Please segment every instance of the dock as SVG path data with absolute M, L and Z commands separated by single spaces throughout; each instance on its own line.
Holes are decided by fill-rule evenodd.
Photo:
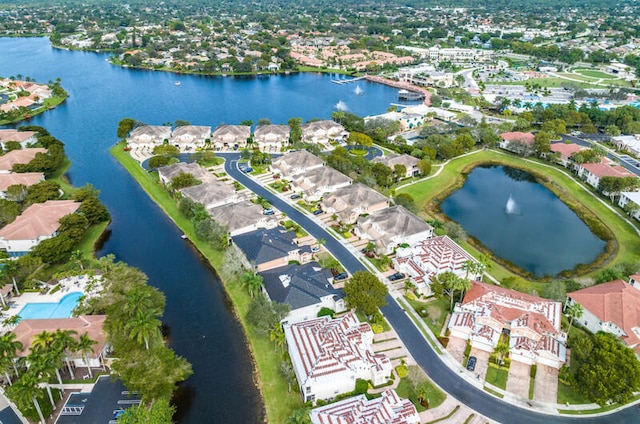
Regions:
M 355 82 L 365 79 L 365 76 L 360 76 L 362 77 L 358 77 L 349 79 L 332 79 L 331 82 L 341 85 L 344 84 Z

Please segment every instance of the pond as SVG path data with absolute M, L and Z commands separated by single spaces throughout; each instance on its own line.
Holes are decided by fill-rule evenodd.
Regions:
M 442 202 L 441 209 L 449 217 L 460 224 L 468 234 L 476 238 L 497 257 L 505 259 L 538 277 L 558 275 L 561 271 L 573 269 L 579 264 L 592 262 L 603 252 L 606 243 L 594 235 L 583 221 L 565 204 L 549 190 L 537 182 L 533 175 L 521 170 L 504 166 L 478 166 L 470 172 L 464 185 Z

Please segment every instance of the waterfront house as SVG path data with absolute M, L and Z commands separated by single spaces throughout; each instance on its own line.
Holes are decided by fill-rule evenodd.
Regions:
M 410 400 L 400 398 L 392 388 L 383 392 L 377 397 L 370 400 L 363 394 L 313 409 L 310 414 L 311 424 L 325 424 L 330 423 L 343 424 L 420 424 L 420 417 L 414 405 Z
M 635 156 L 640 156 L 640 134 L 635 134 L 633 135 L 624 135 L 616 136 L 612 137 L 611 141 L 618 149 L 627 151 L 631 154 Z
M 279 174 L 284 178 L 291 179 L 299 174 L 303 174 L 314 169 L 325 166 L 323 159 L 305 150 L 299 150 L 297 151 L 289 152 L 273 160 L 270 166 L 271 170 L 274 174 Z
M 191 200 L 196 203 L 201 203 L 208 210 L 227 204 L 240 202 L 245 199 L 244 195 L 239 193 L 235 190 L 234 186 L 225 182 L 217 181 L 210 181 L 202 184 L 184 188 L 180 190 L 183 196 Z
M 263 207 L 248 200 L 242 200 L 235 203 L 227 203 L 207 210 L 214 221 L 228 228 L 230 236 L 234 236 L 256 230 L 262 228 L 275 228 L 278 224 L 274 216 L 264 215 L 264 211 Z
M 25 357 L 29 354 L 32 342 L 35 336 L 45 331 L 54 333 L 58 330 L 64 331 L 68 330 L 77 332 L 73 336 L 77 341 L 85 332 L 89 338 L 97 342 L 92 347 L 92 352 L 85 355 L 87 360 L 86 364 L 81 354 L 70 353 L 68 358 L 75 367 L 101 367 L 110 347 L 107 341 L 107 335 L 104 329 L 104 323 L 107 315 L 81 315 L 77 317 L 48 319 L 22 319 L 13 331 L 16 335 L 16 341 L 22 342 L 23 350 L 17 354 L 20 357 Z
M 342 125 L 330 120 L 323 120 L 310 122 L 302 125 L 302 141 L 306 143 L 320 144 L 328 147 L 331 141 L 343 141 L 348 137 L 349 133 Z
M 200 181 L 203 182 L 211 181 L 215 178 L 208 171 L 196 163 L 191 163 L 179 162 L 174 164 L 164 166 L 158 168 L 158 175 L 161 183 L 166 186 L 170 183 L 172 179 L 182 173 L 190 174 Z
M 419 175 L 420 172 L 418 166 L 419 160 L 412 156 L 405 154 L 392 153 L 386 156 L 378 156 L 371 161 L 381 163 L 393 170 L 394 170 L 395 165 L 401 165 L 405 166 L 406 171 L 404 175 L 398 175 L 397 178 L 400 179 L 408 178 Z
M 72 200 L 49 200 L 43 203 L 37 203 L 30 206 L 19 216 L 11 223 L 0 229 L 0 251 L 4 251 L 11 257 L 23 256 L 36 246 L 42 241 L 56 236 L 60 225 L 59 220 L 65 216 L 74 213 L 80 207 L 80 203 Z
M 567 294 L 567 306 L 577 303 L 583 307 L 583 314 L 574 321 L 594 333 L 601 331 L 610 333 L 621 339 L 625 345 L 635 350 L 636 354 L 640 357 L 640 283 L 640 275 L 633 275 L 628 283 L 620 279 L 574 291 Z
M 561 329 L 562 303 L 472 280 L 471 287 L 465 295 L 462 303 L 457 303 L 448 325 L 450 336 L 469 341 L 472 347 L 492 353 L 502 337 L 508 338 L 510 359 L 530 365 L 539 364 L 558 369 L 566 362 L 566 335 Z
M 19 143 L 23 149 L 27 147 L 30 144 L 37 142 L 36 132 L 30 131 L 21 131 L 14 129 L 2 129 L 0 132 L 0 144 L 4 150 L 7 146 L 6 143 L 11 141 Z
M 7 189 L 14 185 L 22 185 L 26 187 L 29 187 L 42 181 L 44 181 L 45 178 L 43 173 L 36 172 L 32 173 L 8 173 L 6 174 L 0 173 L 0 199 L 3 199 L 7 197 Z
M 305 199 L 311 201 L 316 201 L 321 199 L 324 194 L 332 192 L 340 188 L 350 185 L 352 182 L 351 178 L 332 168 L 323 166 L 308 171 L 303 174 L 299 174 L 291 183 L 292 189 L 294 191 L 302 193 Z
M 146 125 L 144 126 L 140 126 L 132 130 L 127 138 L 127 142 L 130 146 L 139 148 L 146 147 L 150 149 L 164 143 L 168 143 L 171 138 L 171 126 L 156 126 Z
M 507 132 L 500 135 L 501 139 L 499 143 L 499 147 L 517 154 L 524 156 L 531 155 L 534 151 L 533 147 L 535 141 L 535 137 L 532 133 L 516 132 Z
M 303 264 L 309 262 L 312 258 L 311 250 L 309 246 L 298 246 L 296 234 L 281 227 L 277 227 L 270 229 L 261 229 L 238 235 L 233 237 L 232 240 L 240 249 L 243 252 L 246 259 L 245 265 L 256 272 L 260 272 L 286 265 L 293 261 Z
M 4 155 L 0 156 L 0 173 L 8 173 L 12 172 L 13 166 L 17 164 L 27 164 L 31 162 L 39 153 L 44 154 L 48 153 L 47 149 L 43 148 L 25 148 L 27 149 L 14 150 L 9 152 Z
M 449 271 L 460 277 L 478 281 L 482 279 L 482 274 L 471 274 L 466 269 L 465 263 L 472 262 L 477 264 L 477 260 L 446 235 L 421 240 L 406 247 L 401 247 L 396 250 L 396 255 L 393 261 L 395 269 L 406 274 L 415 285 L 418 292 L 427 296 L 432 294 L 430 287 L 432 278 L 442 273 Z
M 402 206 L 397 205 L 392 207 L 387 208 L 376 211 L 365 217 L 358 218 L 356 226 L 354 230 L 355 234 L 362 239 L 370 240 L 376 244 L 376 251 L 380 254 L 392 254 L 395 248 L 403 244 L 412 245 L 423 239 L 429 238 L 433 236 L 433 227 L 420 218 L 410 212 Z
M 342 290 L 332 288 L 333 275 L 329 269 L 323 268 L 316 262 L 310 262 L 301 266 L 295 263 L 261 272 L 264 290 L 269 300 L 289 304 L 290 311 L 283 323 L 294 323 L 310 319 L 316 318 L 322 308 L 327 308 L 339 313 L 347 310 Z
M 373 331 L 368 323 L 360 323 L 352 312 L 342 317 L 334 319 L 325 316 L 297 323 L 284 325 L 285 338 L 295 374 L 299 385 L 303 402 L 313 402 L 332 399 L 341 394 L 352 392 L 355 388 L 357 379 L 369 380 L 374 387 L 386 383 L 392 371 L 391 363 L 385 354 L 374 353 L 372 345 L 373 339 Z
M 388 207 L 389 203 L 387 197 L 373 189 L 361 183 L 357 183 L 340 188 L 322 198 L 321 205 L 322 209 L 328 214 L 336 214 L 341 222 L 350 224 L 355 223 L 360 215 L 371 213 Z
M 630 215 L 636 219 L 640 220 L 640 192 L 621 192 L 618 204 L 621 208 L 625 209 Z
M 571 155 L 580 152 L 583 148 L 577 144 L 573 143 L 568 143 L 560 142 L 551 144 L 550 151 L 559 155 L 558 161 L 563 167 L 568 167 L 571 162 Z
M 211 141 L 217 150 L 221 150 L 226 148 L 230 148 L 236 145 L 240 148 L 244 148 L 247 144 L 247 140 L 251 137 L 251 127 L 244 125 L 230 125 L 222 124 L 216 128 L 211 136 Z
M 602 157 L 600 163 L 584 163 L 577 166 L 578 176 L 582 178 L 586 183 L 597 189 L 598 189 L 601 178 L 607 176 L 620 178 L 629 177 L 636 177 L 636 175 L 630 172 L 622 166 L 611 162 L 608 158 Z
M 289 143 L 290 135 L 290 127 L 287 125 L 274 125 L 270 124 L 268 125 L 258 125 L 254 132 L 254 138 L 253 140 L 261 150 L 265 151 L 270 150 L 279 150 L 285 145 Z
M 170 143 L 179 146 L 182 148 L 189 147 L 193 148 L 204 146 L 205 142 L 211 137 L 211 126 L 202 126 L 186 125 L 184 126 L 180 126 L 174 129 L 172 133 Z

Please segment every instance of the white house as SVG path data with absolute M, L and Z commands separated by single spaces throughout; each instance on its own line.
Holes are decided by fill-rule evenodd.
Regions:
M 196 203 L 201 203 L 207 209 L 212 209 L 227 204 L 240 202 L 245 199 L 245 195 L 236 192 L 234 186 L 225 182 L 217 181 L 211 181 L 201 184 L 184 188 L 180 190 L 183 195 Z
M 274 125 L 271 124 L 267 125 L 258 125 L 254 132 L 254 144 L 255 142 L 262 151 L 272 150 L 278 150 L 288 143 L 290 138 L 290 127 L 287 125 Z
M 170 140 L 172 131 L 170 126 L 153 126 L 147 125 L 138 127 L 132 130 L 127 139 L 127 143 L 133 147 L 143 148 L 142 147 L 152 148 Z
M 289 152 L 273 160 L 271 165 L 271 169 L 274 174 L 280 174 L 283 178 L 291 179 L 296 176 L 324 166 L 324 162 L 323 159 L 305 150 L 297 150 L 299 151 Z
M 419 175 L 420 171 L 418 167 L 419 160 L 411 155 L 404 154 L 391 153 L 385 156 L 380 156 L 373 159 L 373 162 L 381 163 L 393 170 L 396 165 L 401 165 L 405 167 L 405 174 L 397 176 L 400 179 L 408 178 Z
M 354 391 L 357 379 L 371 380 L 374 386 L 384 384 L 390 376 L 392 371 L 391 363 L 386 355 L 373 353 L 373 333 L 369 324 L 359 322 L 352 312 L 342 317 L 335 319 L 325 316 L 293 324 L 284 324 L 284 331 L 289 353 L 304 402 L 331 399 L 341 394 Z
M 588 184 L 597 189 L 601 178 L 607 176 L 620 178 L 627 177 L 636 177 L 635 174 L 628 171 L 622 166 L 613 164 L 609 159 L 603 157 L 600 163 L 586 163 L 580 164 L 577 168 L 578 176 L 582 178 Z
M 389 204 L 388 198 L 375 190 L 361 183 L 356 183 L 336 190 L 329 194 L 324 196 L 321 202 L 322 208 L 327 214 L 336 214 L 341 222 L 346 223 L 354 223 L 360 215 L 374 212 L 381 209 L 387 208 Z
M 188 147 L 194 148 L 204 146 L 205 142 L 210 139 L 211 133 L 211 126 L 202 126 L 186 125 L 184 126 L 180 126 L 174 129 L 172 133 L 170 142 L 183 148 Z
M 12 141 L 16 142 L 20 144 L 22 148 L 26 148 L 30 144 L 37 142 L 36 132 L 30 131 L 21 131 L 14 129 L 2 129 L 0 132 L 0 144 L 4 150 L 6 147 L 6 143 Z
M 42 241 L 56 236 L 60 225 L 59 220 L 63 217 L 73 213 L 80 207 L 80 203 L 72 200 L 49 200 L 43 203 L 37 203 L 30 206 L 19 216 L 11 223 L 0 229 L 0 250 L 5 252 L 11 257 L 23 256 L 36 246 Z
M 216 149 L 222 149 L 232 147 L 236 145 L 240 148 L 246 147 L 247 141 L 251 135 L 251 127 L 243 125 L 230 125 L 222 124 L 216 128 L 211 136 L 211 142 L 215 145 Z
M 331 141 L 346 140 L 349 134 L 342 125 L 330 120 L 323 120 L 310 122 L 302 125 L 302 142 L 317 144 L 328 146 Z
M 263 207 L 248 200 L 242 200 L 235 203 L 228 203 L 208 209 L 210 217 L 216 222 L 227 227 L 231 236 L 242 234 L 264 228 L 270 229 L 275 228 L 278 224 L 274 216 L 264 215 L 264 211 Z
M 305 199 L 312 201 L 320 200 L 324 194 L 332 192 L 340 188 L 350 185 L 352 182 L 351 178 L 332 168 L 323 166 L 308 171 L 303 174 L 299 174 L 292 182 L 292 190 L 303 193 Z
M 212 181 L 215 177 L 205 169 L 196 163 L 191 163 L 179 162 L 177 163 L 168 165 L 158 168 L 158 176 L 161 183 L 166 186 L 170 183 L 172 179 L 182 173 L 190 174 L 200 181 L 203 182 Z
M 635 156 L 640 156 L 640 134 L 636 134 L 632 135 L 627 135 L 615 136 L 611 138 L 612 143 L 619 149 L 628 151 Z
M 516 132 L 507 132 L 501 134 L 501 140 L 499 143 L 499 147 L 506 150 L 525 156 L 532 154 L 535 141 L 535 137 L 532 133 Z
M 6 174 L 0 173 L 0 199 L 3 199 L 7 197 L 7 189 L 14 185 L 22 185 L 26 187 L 29 187 L 42 181 L 44 181 L 45 177 L 43 173 L 37 172 L 32 173 L 10 173 Z
M 618 203 L 619 206 L 624 209 L 627 208 L 628 212 L 633 218 L 640 220 L 640 192 L 621 192 Z

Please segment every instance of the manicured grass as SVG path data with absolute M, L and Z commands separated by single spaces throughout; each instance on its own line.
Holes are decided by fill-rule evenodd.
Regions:
M 424 302 L 416 300 L 413 300 L 406 298 L 405 299 L 418 314 L 421 315 L 422 319 L 436 336 L 440 335 L 440 333 L 449 310 L 450 304 L 450 300 L 444 296 L 443 298 L 434 300 L 429 302 Z M 419 311 L 423 309 L 427 311 L 427 316 L 423 318 Z
M 25 120 L 27 115 L 32 117 L 53 108 L 66 100 L 66 96 L 64 97 L 52 97 L 44 100 L 42 106 L 32 110 L 28 110 L 25 114 L 18 116 L 13 119 L 4 120 L 0 120 L 0 125 L 4 125 L 6 124 L 13 123 Z
M 297 393 L 288 394 L 288 385 L 279 372 L 279 364 L 282 359 L 282 353 L 275 353 L 274 344 L 267 338 L 256 336 L 247 322 L 245 318 L 251 299 L 238 279 L 223 280 L 223 284 L 232 301 L 237 316 L 242 325 L 249 342 L 251 352 L 256 365 L 258 377 L 257 381 L 265 404 L 268 422 L 279 423 L 284 422 L 293 411 L 302 407 L 301 397 Z M 113 147 L 110 152 L 130 173 L 150 196 L 189 238 L 190 240 L 207 259 L 215 269 L 221 269 L 224 258 L 223 253 L 215 250 L 205 243 L 201 242 L 196 238 L 190 221 L 179 212 L 176 202 L 170 196 L 160 185 L 152 175 L 140 167 L 138 163 L 126 152 L 122 150 L 123 145 L 119 144 Z
M 586 69 L 576 69 L 575 72 L 581 75 L 588 77 L 600 79 L 619 79 L 618 77 L 598 70 Z
M 485 163 L 500 164 L 510 166 L 545 175 L 552 190 L 560 195 L 561 199 L 567 203 L 573 202 L 580 207 L 584 207 L 591 215 L 599 218 L 609 229 L 613 234 L 618 244 L 618 249 L 614 256 L 606 265 L 610 266 L 625 262 L 636 262 L 640 260 L 640 252 L 636 249 L 638 237 L 632 225 L 609 209 L 607 199 L 602 202 L 591 194 L 582 183 L 577 181 L 566 172 L 556 167 L 540 161 L 521 158 L 495 151 L 479 151 L 479 152 L 452 160 L 437 177 L 430 178 L 397 191 L 411 195 L 425 215 L 432 217 L 439 216 L 436 205 L 443 200 L 447 193 L 462 183 L 464 177 L 463 173 L 468 172 L 472 167 Z M 493 262 L 490 272 L 498 280 L 514 274 Z M 468 243 L 461 242 L 462 247 L 469 250 L 474 255 L 479 252 L 475 249 L 471 249 Z M 592 276 L 596 271 L 591 271 L 586 276 Z
M 506 386 L 508 378 L 508 368 L 501 367 L 499 370 L 494 364 L 490 363 L 487 371 L 485 381 L 491 384 L 504 390 L 506 390 Z
M 102 222 L 91 226 L 88 228 L 79 244 L 76 249 L 81 251 L 84 258 L 93 259 L 96 248 L 96 244 L 102 235 L 109 224 L 109 222 Z
M 427 409 L 419 403 L 418 397 L 408 378 L 402 378 L 396 389 L 397 394 L 402 398 L 409 399 L 416 407 L 419 413 Z M 429 409 L 435 408 L 442 404 L 446 398 L 446 394 L 444 393 L 428 379 L 426 383 L 427 387 L 427 398 L 429 405 Z
M 363 156 L 367 154 L 369 152 L 365 149 L 353 149 L 349 150 L 349 153 L 356 156 Z
M 565 410 L 559 409 L 559 413 L 563 414 L 572 415 L 585 415 L 601 413 L 607 412 L 616 409 L 622 405 L 616 403 L 605 407 L 593 409 L 585 410 Z M 637 395 L 629 400 L 628 404 L 634 404 L 640 399 L 640 395 Z
M 575 392 L 571 386 L 566 384 L 561 381 L 558 381 L 558 389 L 557 404 L 587 404 L 592 403 L 579 393 Z

